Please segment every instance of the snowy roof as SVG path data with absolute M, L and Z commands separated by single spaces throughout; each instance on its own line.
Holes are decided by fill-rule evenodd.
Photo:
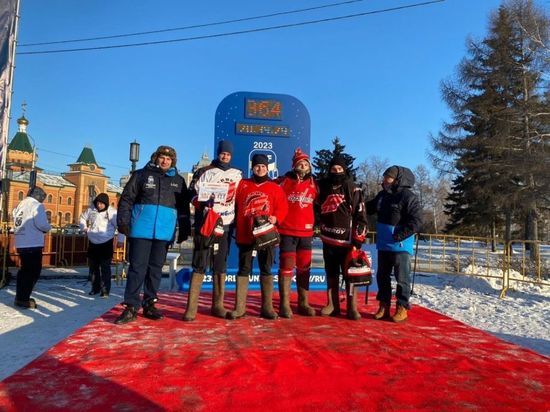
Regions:
M 45 185 L 52 186 L 57 186 L 61 187 L 64 186 L 75 187 L 75 185 L 59 175 L 56 175 L 42 172 L 37 174 L 37 180 Z M 29 170 L 24 172 L 14 172 L 11 180 L 23 182 L 29 182 L 30 174 Z
M 107 184 L 107 190 L 110 192 L 114 192 L 120 194 L 122 193 L 123 189 L 122 187 L 116 185 L 109 182 Z

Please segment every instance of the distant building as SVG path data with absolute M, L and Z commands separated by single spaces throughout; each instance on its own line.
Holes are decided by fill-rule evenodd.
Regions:
M 112 206 L 116 207 L 122 188 L 109 183 L 109 177 L 104 174 L 104 168 L 98 165 L 91 147 L 84 147 L 76 162 L 68 165 L 69 171 L 59 174 L 47 173 L 35 166 L 37 159 L 37 154 L 35 148 L 30 142 L 27 132 L 28 120 L 23 116 L 18 119 L 19 129 L 9 144 L 7 152 L 7 169 L 8 191 L 7 207 L 8 219 L 11 219 L 11 212 L 27 195 L 32 170 L 36 170 L 36 185 L 40 187 L 45 191 L 47 196 L 44 205 L 49 220 L 53 226 L 62 226 L 77 223 L 80 215 L 85 209 L 89 207 L 96 195 L 103 192 L 108 194 Z

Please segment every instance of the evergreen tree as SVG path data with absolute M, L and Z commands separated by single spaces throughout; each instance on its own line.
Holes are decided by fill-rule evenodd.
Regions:
M 548 104 L 548 83 L 544 80 L 547 75 L 548 51 L 545 47 L 548 39 L 549 19 L 528 0 L 514 0 L 501 6 L 491 19 L 489 33 L 483 41 L 468 41 L 468 55 L 459 66 L 457 79 L 442 83 L 443 98 L 453 112 L 453 120 L 445 124 L 438 136 L 432 138 L 433 149 L 432 160 L 440 170 L 447 169 L 455 174 L 451 193 L 448 199 L 447 210 L 450 215 L 449 229 L 465 231 L 470 227 L 485 226 L 494 230 L 496 224 L 502 220 L 510 224 L 511 211 L 516 204 L 536 221 L 536 211 L 547 192 L 550 178 L 547 138 L 544 137 L 550 123 Z M 544 179 L 533 179 L 544 175 Z
M 313 159 L 312 165 L 318 178 L 323 178 L 328 176 L 329 170 L 329 164 L 334 156 L 339 155 L 345 159 L 347 168 L 355 181 L 356 168 L 352 167 L 356 158 L 344 152 L 346 146 L 341 144 L 339 138 L 335 137 L 332 141 L 333 146 L 333 150 L 324 149 L 316 151 L 316 155 Z

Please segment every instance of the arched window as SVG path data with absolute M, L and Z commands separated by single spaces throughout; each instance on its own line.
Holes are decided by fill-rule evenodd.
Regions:
M 71 223 L 71 214 L 67 212 L 65 215 L 65 223 Z
M 24 199 L 24 193 L 23 191 L 19 191 L 18 194 L 18 200 L 20 201 Z
M 52 203 L 53 198 L 51 194 L 50 193 L 47 197 L 47 201 L 48 203 Z
M 72 199 L 73 198 L 69 197 L 67 199 L 67 204 L 70 205 L 72 204 Z
M 50 211 L 46 211 L 47 219 L 50 224 L 51 224 L 52 214 L 52 212 Z
M 62 196 L 59 196 L 59 204 L 62 204 L 62 198 L 63 200 Z

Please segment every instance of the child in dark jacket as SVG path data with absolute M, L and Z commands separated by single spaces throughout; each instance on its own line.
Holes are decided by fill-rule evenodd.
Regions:
M 336 316 L 340 314 L 339 293 L 339 279 L 340 273 L 344 273 L 346 258 L 352 248 L 359 249 L 366 238 L 367 223 L 362 192 L 352 181 L 344 158 L 336 155 L 329 164 L 329 176 L 320 182 L 320 191 L 319 202 L 321 206 L 320 223 L 321 239 L 323 243 L 323 253 L 327 283 L 327 305 L 320 311 L 323 316 Z M 350 296 L 350 284 L 346 280 L 347 312 L 347 318 L 357 321 L 361 316 L 357 309 L 355 288 Z

